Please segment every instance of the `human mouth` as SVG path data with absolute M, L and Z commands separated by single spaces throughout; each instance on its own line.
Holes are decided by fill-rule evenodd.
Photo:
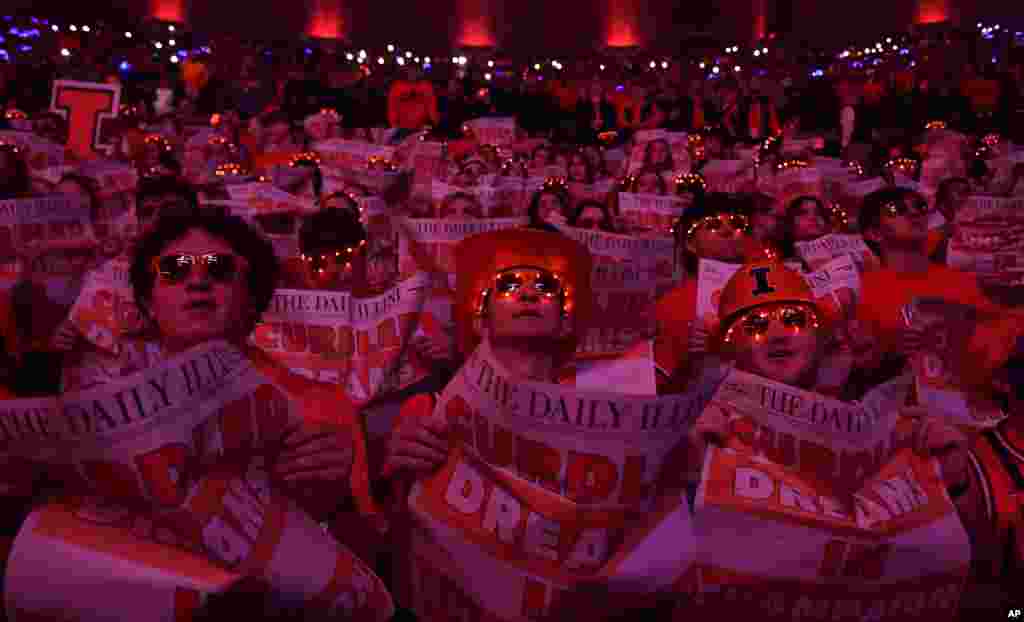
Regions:
M 187 311 L 198 311 L 207 312 L 212 311 L 216 308 L 216 304 L 211 300 L 203 299 L 201 300 L 194 300 L 187 303 L 185 307 Z

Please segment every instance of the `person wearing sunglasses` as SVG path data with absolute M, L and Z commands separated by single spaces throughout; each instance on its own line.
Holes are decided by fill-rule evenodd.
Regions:
M 331 206 L 305 217 L 299 229 L 299 267 L 289 262 L 288 270 L 299 281 L 295 284 L 301 289 L 337 291 L 352 291 L 354 284 L 358 262 L 367 243 L 367 233 L 359 218 L 357 208 Z
M 910 189 L 891 187 L 869 194 L 865 199 L 858 216 L 859 227 L 865 239 L 881 259 L 881 267 L 862 274 L 861 290 L 855 317 L 859 339 L 875 342 L 874 369 L 889 368 L 897 374 L 903 368 L 903 358 L 920 349 L 925 336 L 917 329 L 907 326 L 901 310 L 916 298 L 926 297 L 942 299 L 974 306 L 980 310 L 1001 314 L 1004 310 L 985 296 L 976 275 L 931 262 L 927 250 L 927 205 L 923 197 Z
M 765 254 L 765 249 L 750 236 L 749 203 L 741 197 L 722 193 L 710 193 L 680 216 L 673 229 L 676 263 L 682 265 L 685 274 L 683 282 L 660 299 L 656 307 L 658 335 L 655 341 L 655 358 L 659 385 L 677 384 L 695 375 L 701 367 L 700 363 L 707 351 L 709 331 L 696 317 L 699 261 L 703 258 L 736 265 Z

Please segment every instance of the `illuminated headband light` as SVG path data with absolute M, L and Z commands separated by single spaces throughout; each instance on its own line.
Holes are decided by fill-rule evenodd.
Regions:
M 931 121 L 926 124 L 925 129 L 928 130 L 932 130 L 947 129 L 947 124 L 943 121 Z
M 295 167 L 299 165 L 312 164 L 319 166 L 321 161 L 319 155 L 314 152 L 303 152 L 292 157 L 289 163 L 289 167 Z
M 239 176 L 244 175 L 247 173 L 239 163 L 224 163 L 217 166 L 215 170 L 215 175 L 220 177 L 227 176 Z
M 707 187 L 706 181 L 701 175 L 694 173 L 683 174 L 675 178 L 677 193 L 685 191 L 694 191 L 692 190 L 706 191 Z

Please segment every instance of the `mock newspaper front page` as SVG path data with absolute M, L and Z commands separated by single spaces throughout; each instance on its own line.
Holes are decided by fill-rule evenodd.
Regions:
M 735 370 L 720 386 L 708 408 L 723 409 L 732 419 L 730 440 L 724 448 L 714 447 L 707 453 L 692 519 L 697 543 L 697 562 L 677 587 L 690 597 L 680 602 L 675 620 L 728 619 L 755 611 L 761 619 L 783 622 L 793 620 L 906 620 L 910 616 L 953 621 L 970 561 L 970 544 L 933 459 L 922 459 L 896 442 L 897 410 L 873 412 Z
M 858 270 L 862 273 L 880 266 L 880 262 L 864 241 L 863 237 L 858 234 L 830 234 L 808 241 L 795 243 L 796 250 L 801 259 L 813 270 L 819 269 L 834 259 L 843 255 L 850 255 L 858 266 Z
M 0 416 L 3 427 L 0 451 L 49 465 L 68 474 L 72 486 L 80 480 L 97 499 L 72 512 L 48 507 L 36 511 L 16 540 L 6 576 L 6 605 L 9 613 L 26 620 L 50 610 L 54 599 L 38 581 L 40 569 L 66 567 L 68 550 L 74 551 L 75 572 L 60 579 L 66 601 L 81 599 L 76 607 L 94 606 L 118 620 L 141 610 L 149 614 L 135 619 L 171 619 L 177 589 L 221 589 L 234 583 L 226 572 L 263 581 L 276 608 L 308 608 L 318 619 L 388 620 L 394 608 L 381 581 L 350 552 L 273 486 L 268 471 L 285 435 L 308 417 L 298 400 L 259 372 L 241 351 L 221 341 L 195 347 L 150 369 L 98 388 L 46 400 L 4 401 Z M 75 520 L 127 529 L 135 536 L 166 547 L 165 560 L 140 560 L 123 538 L 104 538 L 100 529 L 75 530 Z M 152 602 L 131 598 L 97 601 L 105 592 L 92 592 L 100 568 L 112 571 L 102 578 L 126 589 L 152 576 L 157 581 Z M 195 555 L 224 569 L 219 575 L 195 559 Z M 178 548 L 192 555 L 174 556 Z M 124 566 L 111 562 L 125 556 Z
M 684 204 L 681 199 L 672 196 L 651 194 L 631 193 L 618 193 L 620 219 L 628 226 L 637 230 L 651 231 L 663 236 L 671 236 L 673 226 L 684 210 Z
M 973 195 L 957 213 L 953 225 L 953 234 L 949 242 L 947 260 L 948 266 L 962 270 L 977 273 L 1006 286 L 1019 286 L 1024 284 L 1024 197 L 1001 197 Z
M 615 594 L 643 594 L 666 589 L 687 569 L 696 545 L 691 536 L 689 508 L 683 493 L 688 468 L 685 435 L 715 389 L 711 384 L 694 393 L 668 397 L 643 397 L 516 380 L 495 361 L 485 340 L 440 396 L 433 416 L 446 419 L 453 427 L 454 451 L 438 473 L 415 484 L 409 504 L 414 515 L 412 608 L 427 620 L 449 620 L 443 601 L 451 588 L 471 620 L 563 620 L 565 615 L 583 615 Z

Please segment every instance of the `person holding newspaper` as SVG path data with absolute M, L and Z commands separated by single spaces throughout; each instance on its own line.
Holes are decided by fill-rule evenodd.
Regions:
M 84 394 L 92 399 L 134 385 L 139 416 L 164 420 L 158 425 L 170 426 L 167 417 L 144 412 L 146 402 L 138 387 L 159 388 L 167 405 L 189 393 L 194 408 L 213 413 L 189 425 L 199 426 L 185 436 L 184 454 L 162 474 L 151 459 L 135 458 L 145 487 L 141 493 L 124 484 L 125 473 L 114 466 L 82 467 L 92 495 L 106 505 L 137 513 L 168 531 L 157 539 L 171 560 L 180 545 L 246 577 L 238 604 L 260 608 L 251 612 L 262 616 L 264 606 L 305 609 L 309 619 L 388 620 L 393 613 L 390 597 L 378 578 L 316 521 L 326 521 L 327 530 L 357 510 L 381 530 L 369 493 L 365 441 L 355 407 L 342 391 L 295 376 L 246 340 L 271 300 L 280 266 L 270 243 L 240 219 L 210 210 L 163 212 L 139 239 L 130 262 L 130 279 L 136 303 L 152 329 L 147 363 Z M 264 525 L 244 533 L 214 537 L 206 511 L 187 501 L 199 489 L 207 494 L 223 485 L 267 487 L 252 500 L 244 519 Z M 329 564 L 307 568 L 288 557 L 311 547 L 333 557 Z M 222 392 L 242 398 L 213 412 L 226 397 Z M 157 442 L 143 434 L 131 441 L 139 446 Z M 280 525 L 265 524 L 275 512 L 282 512 Z M 60 399 L 73 404 L 79 394 L 65 392 Z M 124 419 L 129 422 L 128 402 L 121 398 Z M 83 492 L 67 481 L 71 494 Z M 224 515 L 227 522 L 243 519 Z

